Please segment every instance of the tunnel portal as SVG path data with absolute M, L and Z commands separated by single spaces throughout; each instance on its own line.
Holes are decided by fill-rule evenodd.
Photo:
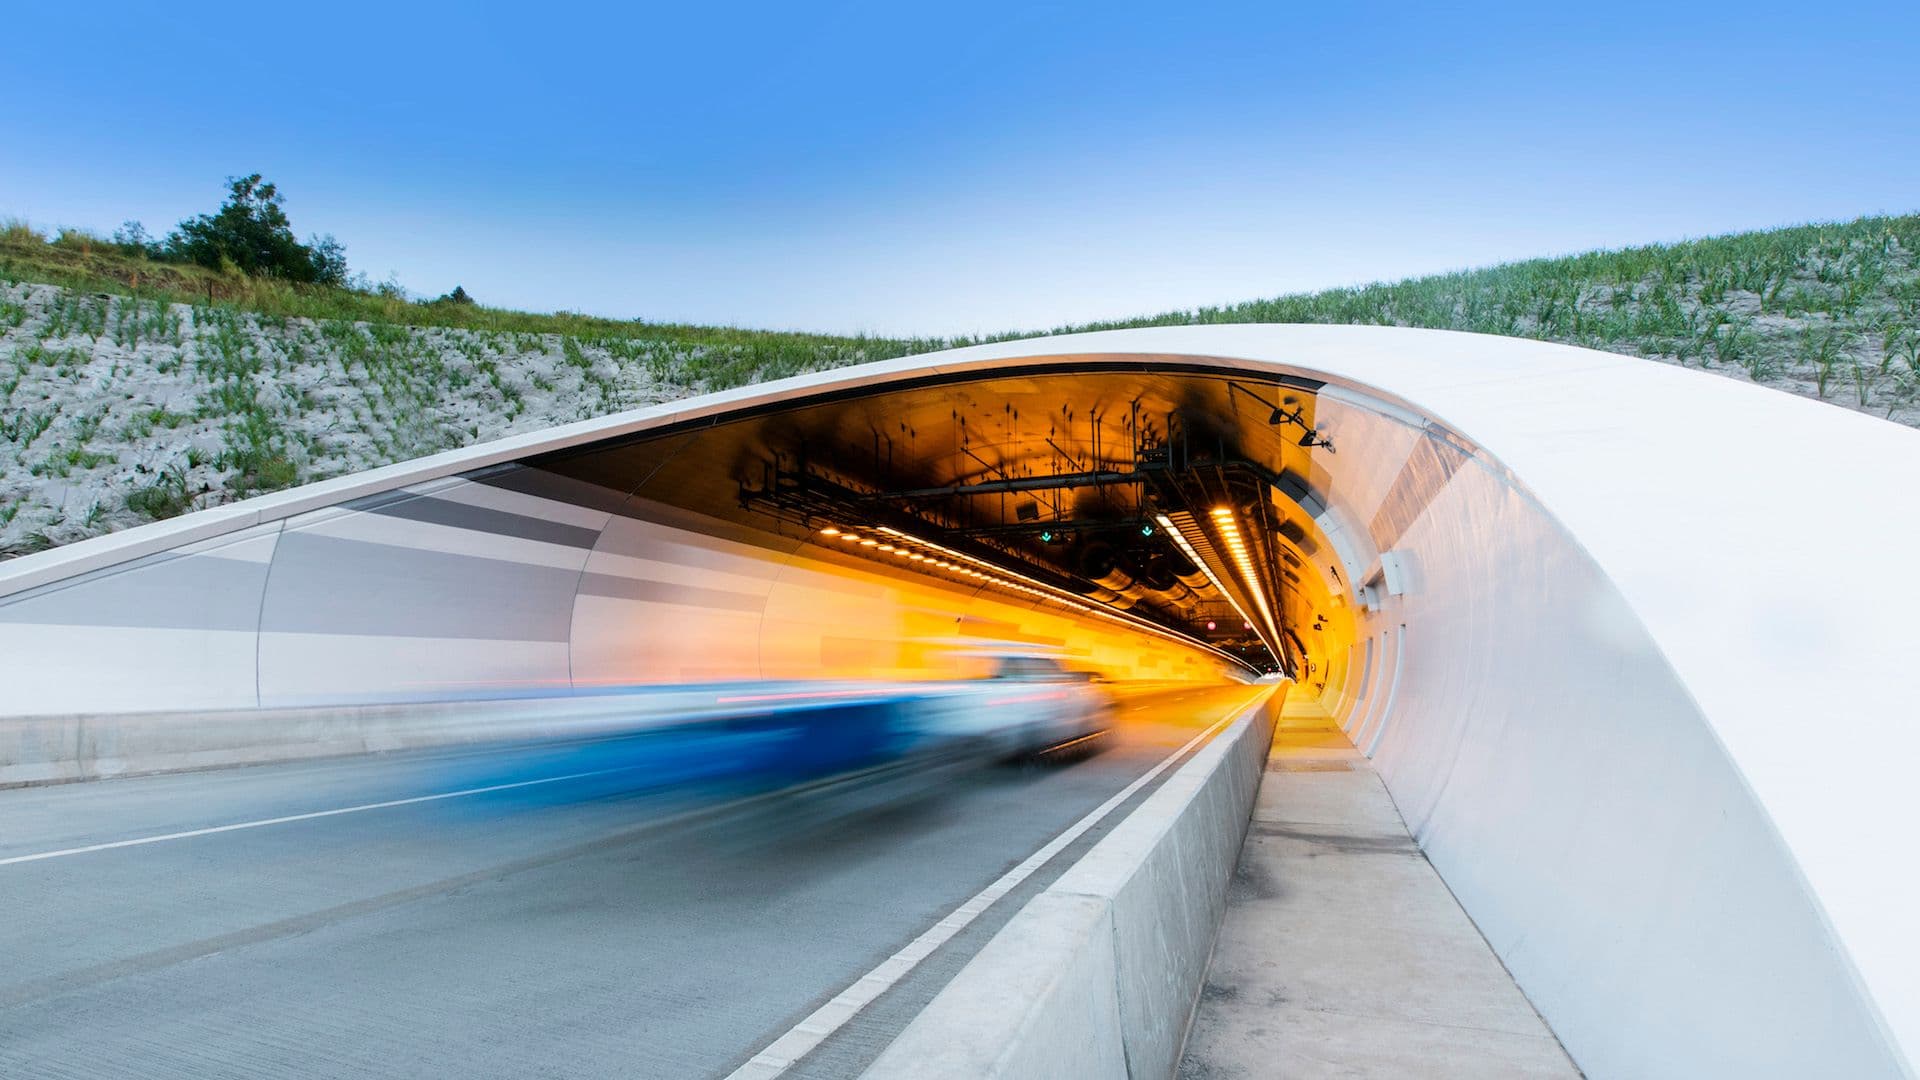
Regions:
M 982 640 L 1044 646 L 1124 680 L 1197 683 L 1276 672 L 1328 714 L 1375 769 L 1424 856 L 1580 1065 L 1592 1075 L 1696 1075 L 1717 1071 L 1904 1076 L 1920 1037 L 1920 933 L 1898 905 L 1912 748 L 1910 650 L 1920 577 L 1846 559 L 1909 547 L 1920 478 L 1913 431 L 1830 406 L 1644 360 L 1540 342 L 1384 326 L 1154 327 L 995 343 L 826 371 L 541 431 L 187 515 L 15 560 L 0 568 L 0 679 L 18 758 L 69 745 L 114 750 L 99 732 L 168 731 L 169 717 L 218 715 L 238 731 L 266 709 L 347 710 L 367 705 L 741 680 L 966 678 L 946 657 Z M 1818 702 L 1874 753 L 1810 753 L 1800 674 L 1818 672 Z M 1781 528 L 1787 497 L 1810 493 L 1838 570 L 1806 574 L 1811 531 Z
M 981 590 L 1163 632 L 1227 655 L 1251 672 L 1324 677 L 1331 641 L 1351 624 L 1320 560 L 1326 547 L 1313 515 L 1317 455 L 1335 453 L 1333 441 L 1314 426 L 1317 381 L 1289 378 L 1261 380 L 1154 368 L 1117 368 L 929 381 L 867 395 L 760 410 L 743 417 L 574 448 L 532 459 L 477 481 L 539 488 L 540 481 L 517 470 L 589 484 L 611 500 L 642 500 L 794 539 L 946 586 Z

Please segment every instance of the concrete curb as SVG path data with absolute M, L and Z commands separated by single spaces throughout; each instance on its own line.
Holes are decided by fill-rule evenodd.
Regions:
M 647 728 L 687 718 L 688 712 L 672 713 L 673 707 L 695 708 L 670 699 L 640 704 L 588 698 L 467 701 L 200 712 L 162 712 L 128 715 L 82 715 L 0 718 L 0 789 L 523 739 L 585 738 Z
M 0 717 L 0 789 L 503 741 L 597 738 L 742 715 L 743 707 L 724 700 L 731 689 L 659 687 L 642 692 L 513 697 L 235 710 Z M 793 691 L 875 690 L 874 684 L 792 683 Z M 1122 699 L 1167 688 L 1171 683 L 1144 682 L 1114 688 Z M 880 687 L 875 696 L 922 694 L 930 684 L 898 684 Z
M 1284 684 L 1244 711 L 1228 728 L 1177 771 L 1088 854 L 1019 912 L 899 1036 L 864 1075 L 871 1080 L 922 1080 L 961 1077 L 1049 1080 L 1062 1076 L 1156 1078 L 1173 1077 L 1204 976 L 1286 688 Z
M 598 694 L 269 709 L 0 718 L 0 789 L 485 743 L 576 740 L 637 734 L 752 714 L 713 688 L 656 690 L 641 694 Z

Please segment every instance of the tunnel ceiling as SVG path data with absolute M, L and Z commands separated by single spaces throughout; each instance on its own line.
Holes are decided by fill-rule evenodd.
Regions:
M 923 383 L 812 403 L 792 403 L 732 419 L 576 448 L 526 463 L 609 491 L 808 541 L 903 571 L 1028 590 L 1038 597 L 1068 597 L 1208 643 L 1260 669 L 1295 669 L 1302 652 L 1299 630 L 1326 616 L 1330 598 L 1308 566 L 1318 546 L 1310 508 L 1316 490 L 1314 456 L 1336 450 L 1314 425 L 1316 383 L 1263 381 L 1165 369 L 1119 368 Z

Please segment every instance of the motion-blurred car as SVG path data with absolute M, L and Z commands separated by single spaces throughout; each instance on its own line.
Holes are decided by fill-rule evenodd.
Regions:
M 1094 673 L 1067 668 L 1058 658 L 1040 653 L 999 651 L 973 654 L 988 661 L 985 678 L 948 686 L 948 691 L 927 702 L 923 717 L 930 734 L 964 743 L 999 760 L 1094 750 L 1110 724 L 1111 699 Z

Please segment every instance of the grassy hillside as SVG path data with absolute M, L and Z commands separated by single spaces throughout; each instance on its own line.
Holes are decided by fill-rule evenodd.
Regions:
M 937 339 L 879 339 L 672 325 L 411 301 L 397 291 L 300 286 L 145 259 L 139 252 L 75 231 L 51 238 L 17 224 L 0 230 L 0 556 L 21 553 L 262 491 L 703 390 L 966 343 Z M 1920 215 L 1878 217 L 1552 259 L 1060 330 L 1229 322 L 1367 323 L 1447 328 L 1550 339 L 1704 368 L 1920 425 Z

